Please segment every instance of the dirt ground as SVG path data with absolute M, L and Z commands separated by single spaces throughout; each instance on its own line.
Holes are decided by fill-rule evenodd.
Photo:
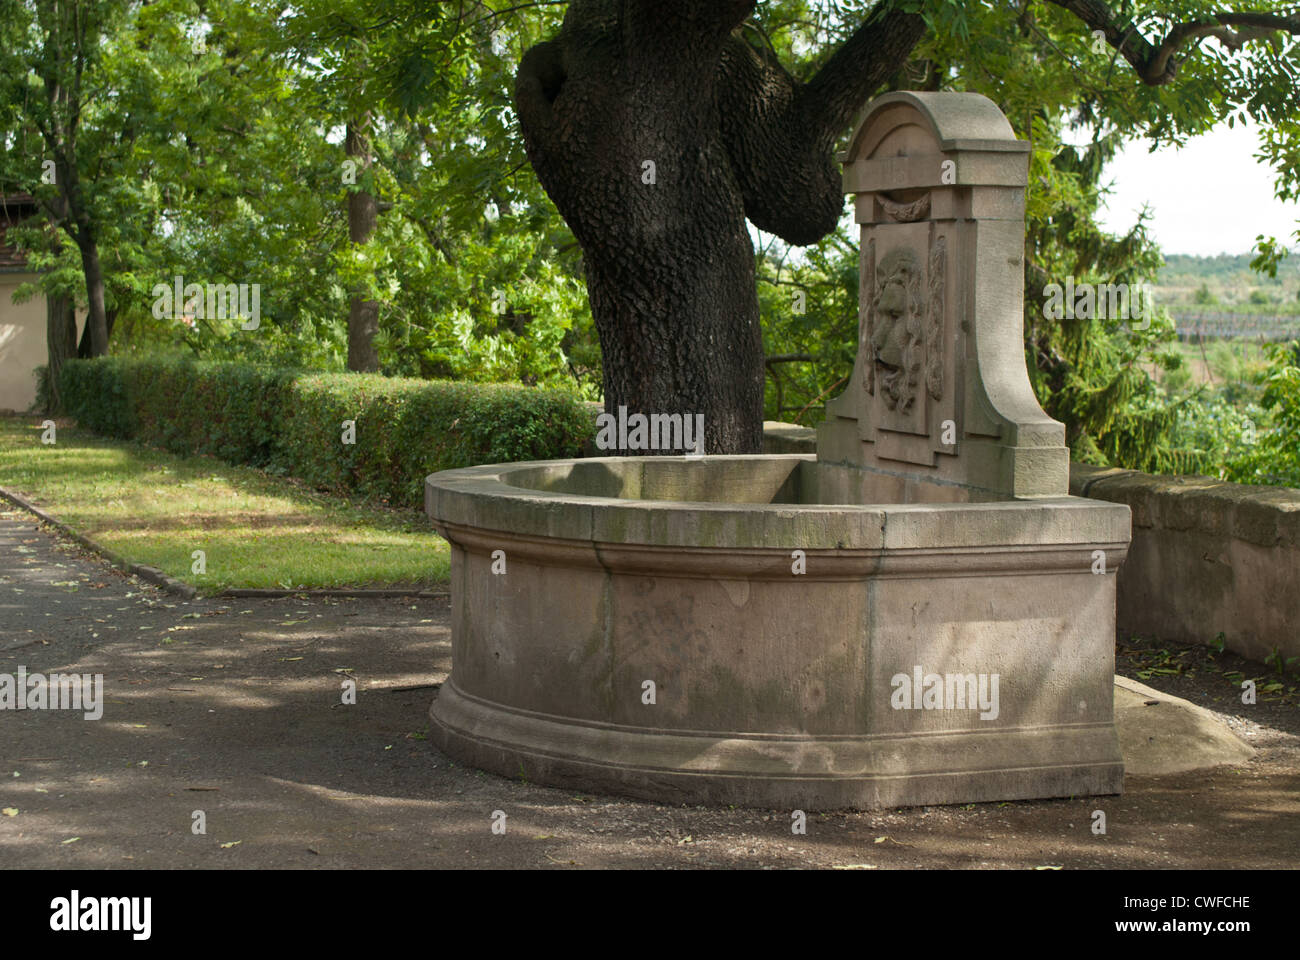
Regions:
M 447 599 L 177 599 L 111 569 L 96 557 L 44 531 L 26 512 L 0 508 L 0 671 L 103 673 L 105 714 L 98 722 L 60 711 L 0 711 L 0 868 L 831 868 L 1294 868 L 1300 859 L 1300 717 L 1294 703 L 1241 707 L 1220 675 L 1208 670 L 1144 681 L 1219 712 L 1260 751 L 1250 763 L 1167 777 L 1129 777 L 1123 796 L 808 815 L 806 835 L 792 835 L 790 811 L 675 807 L 572 793 L 490 775 L 453 764 L 426 741 L 427 708 L 451 666 Z M 1091 834 L 1091 811 L 1106 811 L 1107 834 Z M 356 705 L 341 704 L 342 683 L 356 680 Z M 1121 670 L 1145 656 L 1136 648 L 1121 652 Z M 507 814 L 505 834 L 492 833 L 493 811 Z M 193 833 L 196 810 L 202 812 L 206 833 Z

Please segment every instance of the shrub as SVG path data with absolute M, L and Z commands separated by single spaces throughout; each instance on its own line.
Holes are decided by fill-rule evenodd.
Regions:
M 197 363 L 181 358 L 108 359 L 68 361 L 60 376 L 67 412 L 93 431 L 121 439 L 138 439 L 178 453 L 209 454 L 234 463 L 247 463 L 296 476 L 318 488 L 417 508 L 422 505 L 424 476 L 440 470 L 487 463 L 580 456 L 593 427 L 591 414 L 577 397 L 563 392 L 502 384 L 477 384 L 390 378 L 377 375 L 307 373 L 241 363 Z M 343 422 L 355 420 L 355 444 L 342 443 Z
M 90 361 L 68 360 L 60 370 L 60 387 L 66 412 L 92 431 L 118 439 L 129 439 L 136 434 L 136 422 L 126 395 L 125 363 L 118 358 L 104 358 Z
M 1287 344 L 1274 344 L 1265 348 L 1269 363 L 1261 403 L 1268 413 L 1269 422 L 1256 436 L 1253 428 L 1250 432 L 1249 448 L 1246 453 L 1227 463 L 1225 472 L 1228 479 L 1238 482 L 1288 486 L 1300 488 L 1300 445 L 1296 442 L 1300 434 L 1300 340 Z
M 55 412 L 55 399 L 52 395 L 51 384 L 48 365 L 43 364 L 34 368 L 33 373 L 36 380 L 36 389 L 35 398 L 28 412 L 35 412 L 43 414 L 50 414 Z

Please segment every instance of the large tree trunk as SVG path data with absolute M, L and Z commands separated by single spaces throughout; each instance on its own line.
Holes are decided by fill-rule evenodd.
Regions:
M 78 246 L 81 254 L 88 301 L 88 313 L 83 341 L 89 337 L 89 356 L 94 357 L 104 356 L 108 353 L 109 331 L 105 302 L 104 278 L 95 237 L 89 229 L 83 229 L 78 236 Z
M 736 199 L 734 191 L 722 189 L 708 195 L 714 202 L 697 204 L 692 217 L 657 236 L 649 217 L 634 224 L 630 216 L 621 224 L 628 244 L 616 243 L 600 255 L 586 252 L 585 269 L 590 302 L 602 345 L 604 394 L 609 412 L 624 404 L 630 412 L 703 414 L 705 449 L 709 452 L 757 452 L 762 440 L 763 356 L 752 248 L 739 205 L 721 202 Z M 703 261 L 695 252 L 705 248 L 711 252 Z M 691 205 L 684 201 L 678 210 L 685 216 Z
M 96 230 L 92 224 L 90 213 L 86 206 L 78 171 L 60 154 L 56 160 L 56 181 L 59 185 L 59 193 L 45 202 L 52 226 L 61 230 L 76 243 L 81 258 L 88 303 L 88 314 L 77 352 L 79 359 L 106 355 L 115 313 L 106 310 L 104 275 L 99 255 Z M 75 148 L 69 147 L 69 153 L 75 154 Z
M 873 14 L 808 85 L 797 85 L 778 63 L 749 47 L 735 30 L 752 9 L 755 0 L 573 0 L 558 37 L 529 50 L 518 69 L 515 100 L 528 154 L 540 180 L 583 248 L 589 297 L 603 352 L 605 403 L 609 412 L 704 414 L 706 451 L 713 453 L 756 453 L 761 448 L 764 369 L 753 254 L 745 219 L 794 243 L 812 243 L 834 229 L 845 204 L 831 153 L 836 139 L 871 92 L 896 71 L 923 32 L 921 17 L 898 13 Z
M 92 326 L 88 316 L 79 341 L 76 354 L 77 358 L 84 359 L 105 354 L 95 354 L 92 342 Z M 117 309 L 106 310 L 104 314 L 104 328 L 106 332 L 106 339 L 111 339 L 111 334 L 114 327 Z
M 78 356 L 102 356 L 107 354 L 111 322 L 105 310 L 104 279 L 91 212 L 82 187 L 78 165 L 77 133 L 82 111 L 82 75 L 89 47 L 99 42 L 97 36 L 87 36 L 87 24 L 95 22 L 79 14 L 77 6 L 55 5 L 42 9 L 39 20 L 51 19 L 45 34 L 44 67 L 37 71 L 43 83 L 49 114 L 49 127 L 41 129 L 46 146 L 53 159 L 57 195 L 43 200 L 54 226 L 64 230 L 77 244 L 81 256 L 88 299 L 88 315 Z M 67 66 L 70 55 L 76 65 L 71 78 L 64 71 L 53 69 L 54 65 Z
M 76 356 L 77 344 L 75 309 L 73 298 L 67 295 L 47 295 L 46 301 L 47 313 L 47 378 L 48 390 L 46 415 L 55 415 L 62 410 L 62 402 L 59 379 L 64 362 Z
M 348 322 L 348 350 L 347 369 L 356 372 L 375 372 L 380 368 L 374 342 L 378 329 L 379 303 L 354 292 L 351 298 Z M 374 194 L 361 186 L 349 193 L 348 204 L 350 242 L 361 245 L 368 243 L 377 225 L 378 205 Z M 372 163 L 370 137 L 371 114 L 368 112 L 346 126 L 345 153 L 357 162 L 357 171 L 361 173 L 369 169 Z

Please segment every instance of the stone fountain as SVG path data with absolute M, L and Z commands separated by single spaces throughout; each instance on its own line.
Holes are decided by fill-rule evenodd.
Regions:
M 867 108 L 842 159 L 861 232 L 860 335 L 855 370 L 818 431 L 816 455 L 618 457 L 493 465 L 441 472 L 426 479 L 426 511 L 452 548 L 453 671 L 430 710 L 433 742 L 453 758 L 506 776 L 667 802 L 710 802 L 803 809 L 858 808 L 1119 793 L 1124 772 L 1113 717 L 1115 576 L 1131 540 L 1128 507 L 1069 496 L 1064 427 L 1043 413 L 1030 387 L 1022 343 L 1024 204 L 1028 151 L 993 102 L 977 94 L 899 92 L 880 97 Z

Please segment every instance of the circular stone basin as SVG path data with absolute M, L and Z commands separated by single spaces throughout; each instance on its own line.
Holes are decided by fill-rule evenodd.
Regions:
M 451 547 L 453 671 L 430 710 L 434 743 L 455 759 L 510 777 L 671 802 L 711 802 L 806 809 L 856 808 L 1120 792 L 1122 766 L 1113 720 L 1114 572 L 1125 557 L 1130 529 L 1128 507 L 1071 497 L 978 501 L 979 492 L 959 485 L 919 485 L 881 472 L 820 464 L 812 455 L 607 458 L 484 466 L 436 473 L 426 480 L 426 510 Z M 822 502 L 850 493 L 862 503 Z M 878 495 L 907 502 L 864 502 Z

